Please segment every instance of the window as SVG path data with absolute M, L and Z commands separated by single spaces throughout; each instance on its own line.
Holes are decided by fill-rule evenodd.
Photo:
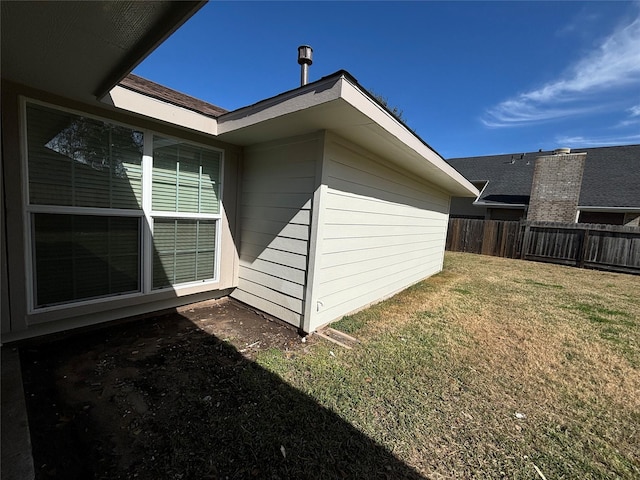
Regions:
M 35 297 L 37 306 L 42 306 L 130 292 L 140 291 L 139 274 L 139 241 L 140 231 L 138 218 L 34 213 L 32 219 L 35 244 Z
M 29 169 L 29 204 L 46 205 L 107 208 L 141 209 L 142 172 L 141 167 L 144 137 L 142 132 L 104 122 L 29 104 L 27 108 L 28 163 Z
M 219 217 L 219 191 L 220 153 L 181 142 L 156 136 L 153 143 L 152 199 L 154 234 L 153 288 L 161 288 L 178 283 L 202 281 L 215 277 L 215 253 L 216 223 L 215 219 Z
M 180 219 L 166 219 L 162 218 L 154 220 L 154 250 L 153 277 L 153 288 L 167 287 L 173 284 L 206 280 L 214 277 L 215 269 L 215 243 L 216 233 L 215 221 Z
M 32 288 L 32 307 L 37 309 L 76 302 L 107 298 L 119 295 L 148 293 L 152 290 L 189 284 L 214 281 L 216 277 L 217 240 L 220 215 L 220 175 L 222 156 L 218 151 L 127 127 L 29 102 L 26 106 L 26 146 L 28 190 L 26 210 L 31 242 Z
M 153 158 L 153 211 L 161 211 L 206 214 L 219 214 L 218 189 L 219 183 L 220 153 L 192 146 L 184 143 L 155 136 L 154 141 Z

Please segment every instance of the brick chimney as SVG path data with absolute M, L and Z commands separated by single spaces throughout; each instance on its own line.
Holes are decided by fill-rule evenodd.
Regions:
M 527 220 L 532 221 L 548 221 L 568 223 L 575 223 L 577 219 L 577 211 L 584 168 L 586 153 L 573 153 L 567 148 L 554 150 L 553 155 L 547 155 L 538 157 L 535 164 Z

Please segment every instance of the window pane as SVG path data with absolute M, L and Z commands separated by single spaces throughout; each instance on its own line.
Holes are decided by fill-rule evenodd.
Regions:
M 153 287 L 157 289 L 177 284 L 198 281 L 210 280 L 214 278 L 215 268 L 215 249 L 216 221 L 210 220 L 164 219 L 156 218 L 154 222 L 154 252 L 153 275 Z
M 32 214 L 35 248 L 35 274 L 34 278 L 36 305 L 38 307 L 111 295 L 139 291 L 139 232 L 140 225 L 139 218 L 53 214 Z
M 27 104 L 27 131 L 30 204 L 135 209 L 141 209 L 142 178 L 141 163 L 143 147 L 143 133 L 138 131 L 105 122 L 51 109 L 37 105 Z
M 154 154 L 152 182 L 152 205 L 154 210 L 174 212 L 219 214 L 219 184 L 220 154 L 214 151 L 198 147 L 182 142 L 154 136 Z

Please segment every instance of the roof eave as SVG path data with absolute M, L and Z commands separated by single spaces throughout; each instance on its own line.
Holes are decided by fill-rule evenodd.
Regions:
M 619 212 L 636 213 L 640 213 L 640 206 L 631 207 L 627 206 L 628 207 L 608 206 L 590 206 L 578 205 L 577 209 L 581 211 L 594 212 Z
M 504 203 L 484 202 L 480 201 L 476 201 L 471 204 L 475 206 L 486 207 L 494 207 L 506 209 L 516 209 L 527 208 L 528 204 Z
M 217 135 L 217 122 L 215 118 L 203 114 L 142 93 L 122 86 L 116 85 L 107 95 L 103 97 L 102 102 L 120 109 L 182 128 L 212 135 Z
M 1 2 L 2 64 L 1 72 L 3 80 L 70 99 L 91 103 L 98 101 L 169 36 L 199 10 L 206 2 L 202 0 L 141 2 L 133 0 L 111 0 L 98 2 Z
M 357 83 L 347 71 L 339 71 L 320 80 L 246 107 L 221 115 L 218 119 L 218 134 L 220 139 L 241 145 L 249 145 L 269 140 L 308 133 L 321 130 L 327 130 L 362 146 L 424 179 L 439 186 L 454 196 L 477 197 L 479 193 L 475 186 L 452 167 L 434 150 L 396 118 Z
M 104 80 L 94 93 L 96 98 L 99 99 L 106 95 L 121 81 L 155 50 L 174 33 L 207 3 L 207 0 L 182 0 L 172 4 L 173 10 L 166 15 L 154 28 L 149 31 L 144 41 L 133 49 L 129 53 L 120 63 L 113 68 L 111 72 Z

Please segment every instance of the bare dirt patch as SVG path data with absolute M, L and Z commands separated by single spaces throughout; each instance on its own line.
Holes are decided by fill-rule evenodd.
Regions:
M 23 345 L 20 349 L 37 479 L 132 479 L 335 478 L 420 478 L 386 450 L 340 418 L 253 361 L 260 352 L 273 351 L 289 359 L 304 356 L 324 340 L 311 336 L 304 343 L 296 331 L 227 300 L 198 305 L 162 316 L 126 323 L 46 343 Z
M 214 388 L 197 391 L 179 390 L 186 386 L 199 387 L 202 379 L 183 367 L 201 362 L 203 366 L 210 362 L 221 367 L 237 367 L 253 359 L 259 351 L 274 348 L 292 353 L 310 348 L 294 330 L 227 299 L 193 305 L 161 316 L 111 327 L 41 345 L 26 346 L 21 349 L 26 395 L 31 426 L 35 465 L 39 478 L 76 478 L 107 477 L 116 472 L 134 471 L 157 458 L 141 459 L 135 445 L 149 440 L 159 432 L 149 429 L 145 417 L 158 417 L 160 406 L 169 406 L 185 395 L 195 395 L 201 409 L 219 408 L 220 399 Z M 179 430 L 180 417 L 175 417 L 176 425 L 164 425 L 164 431 Z M 157 457 L 169 454 L 158 448 Z M 188 457 L 190 452 L 177 452 Z M 212 383 L 219 378 L 211 376 Z

